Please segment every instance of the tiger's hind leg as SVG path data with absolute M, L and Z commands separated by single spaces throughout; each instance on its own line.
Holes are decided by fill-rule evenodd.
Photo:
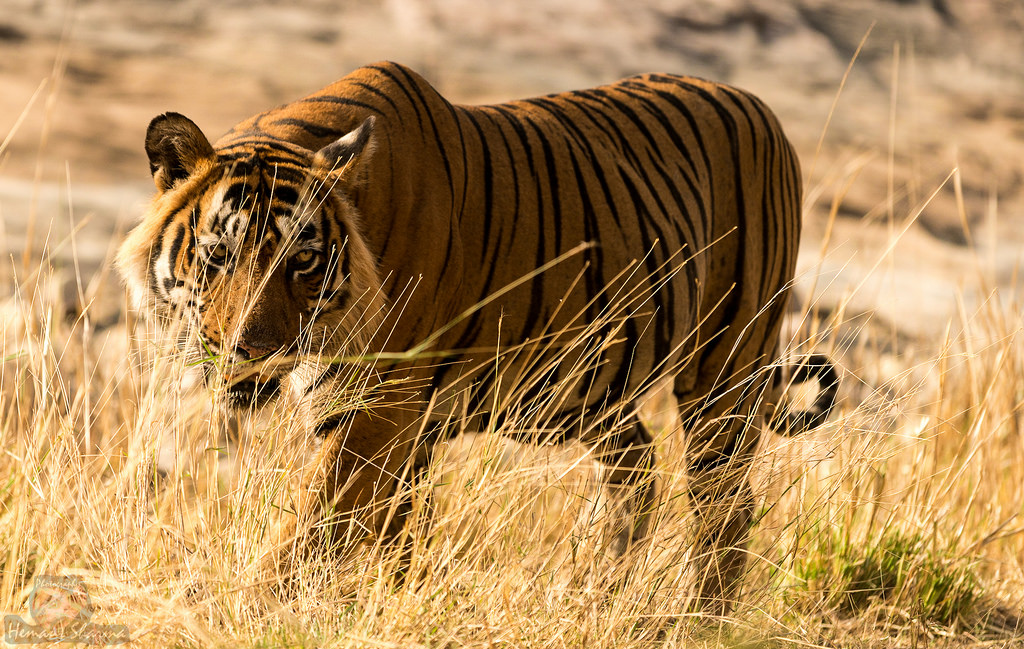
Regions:
M 731 413 L 691 418 L 696 428 L 687 431 L 686 454 L 687 488 L 696 530 L 696 546 L 691 561 L 695 568 L 698 609 L 713 615 L 725 614 L 732 608 L 746 565 L 747 547 L 755 502 L 750 482 L 750 468 L 759 437 L 756 417 L 739 415 Z
M 596 518 L 605 518 L 598 528 L 597 547 L 606 558 L 616 558 L 626 553 L 633 545 L 646 537 L 657 498 L 654 472 L 655 458 L 653 439 L 646 427 L 634 414 L 620 432 L 596 434 L 591 438 L 585 437 L 581 440 L 593 449 L 594 458 L 601 464 L 600 494 L 581 522 L 589 529 Z

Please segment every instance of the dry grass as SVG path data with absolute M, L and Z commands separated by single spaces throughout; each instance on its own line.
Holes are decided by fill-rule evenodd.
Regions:
M 189 387 L 188 369 L 144 323 L 96 323 L 89 302 L 103 282 L 81 287 L 70 306 L 57 288 L 62 282 L 45 260 L 33 264 L 3 303 L 0 399 L 0 611 L 24 615 L 35 576 L 72 573 L 86 580 L 96 611 L 93 622 L 126 624 L 138 646 L 460 647 L 833 646 L 1024 646 L 1017 622 L 1024 558 L 1024 440 L 1020 408 L 1024 400 L 1024 308 L 995 292 L 976 313 L 963 310 L 942 340 L 908 342 L 890 327 L 844 309 L 793 316 L 790 351 L 825 350 L 844 366 L 844 402 L 828 424 L 806 437 L 765 440 L 750 475 L 763 499 L 751 547 L 749 572 L 731 615 L 712 620 L 693 609 L 694 538 L 687 505 L 681 448 L 686 444 L 668 397 L 654 395 L 643 415 L 656 434 L 661 494 L 650 541 L 611 566 L 580 542 L 580 521 L 592 508 L 595 466 L 582 447 L 523 447 L 470 429 L 436 455 L 425 481 L 416 486 L 407 565 L 394 549 L 368 543 L 346 557 L 313 557 L 302 562 L 287 590 L 263 564 L 267 528 L 293 486 L 311 445 L 285 407 L 246 422 L 228 418 L 204 392 Z M 537 423 L 525 415 L 506 422 L 507 432 Z M 979 262 L 975 273 L 982 288 L 990 279 Z

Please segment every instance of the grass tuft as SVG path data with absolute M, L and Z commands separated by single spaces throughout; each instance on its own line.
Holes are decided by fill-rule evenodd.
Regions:
M 896 530 L 887 532 L 879 538 L 854 543 L 842 533 L 816 534 L 793 565 L 798 583 L 787 594 L 797 605 L 832 610 L 844 617 L 863 616 L 876 606 L 904 612 L 909 619 L 949 627 L 969 627 L 977 620 L 982 588 L 977 577 L 977 561 L 964 558 L 947 547 L 938 547 L 934 541 L 917 534 L 907 534 Z

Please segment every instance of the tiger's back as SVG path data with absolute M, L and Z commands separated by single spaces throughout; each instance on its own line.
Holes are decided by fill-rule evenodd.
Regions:
M 606 327 L 593 335 L 622 341 L 601 351 L 602 366 L 577 380 L 581 397 L 588 412 L 639 394 L 654 376 L 677 374 L 677 395 L 689 403 L 733 387 L 748 372 L 774 361 L 786 287 L 793 274 L 799 229 L 800 179 L 795 155 L 768 109 L 745 92 L 700 80 L 648 74 L 603 87 L 499 105 L 462 109 L 469 167 L 483 176 L 468 183 L 477 188 L 476 204 L 462 213 L 486 217 L 463 219 L 462 236 L 474 244 L 465 255 L 486 272 L 468 293 L 479 299 L 585 241 L 595 244 L 587 253 L 556 266 L 507 299 L 505 311 L 482 312 L 453 346 L 460 349 L 479 332 L 496 332 L 501 327 L 501 344 L 506 347 L 539 335 L 538 325 L 557 330 L 605 320 Z M 508 166 L 491 176 L 512 179 L 512 200 L 496 200 L 485 178 L 497 159 Z

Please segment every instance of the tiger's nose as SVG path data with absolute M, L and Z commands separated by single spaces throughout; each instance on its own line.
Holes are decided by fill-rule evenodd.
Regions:
M 236 354 L 241 357 L 245 362 L 267 356 L 277 351 L 277 347 L 264 346 L 253 344 L 240 340 L 236 345 L 235 350 Z

